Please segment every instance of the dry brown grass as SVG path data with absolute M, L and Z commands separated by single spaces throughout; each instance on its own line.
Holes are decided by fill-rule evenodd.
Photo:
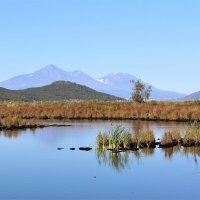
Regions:
M 0 131 L 1 129 L 8 130 L 21 129 L 28 128 L 32 128 L 43 127 L 46 126 L 40 123 L 42 122 L 37 121 L 34 119 L 27 120 L 25 119 L 18 118 L 15 116 L 13 117 L 8 117 L 0 119 Z
M 185 130 L 185 134 L 183 138 L 183 146 L 189 147 L 190 146 L 200 146 L 200 127 L 190 127 L 192 128 L 188 128 Z
M 63 118 L 70 119 L 131 119 L 154 120 L 179 121 L 200 121 L 200 106 L 199 102 L 178 102 L 180 103 L 172 102 L 152 102 L 141 104 L 139 104 L 127 101 L 121 102 L 109 102 L 87 101 L 64 101 L 62 102 L 34 102 L 30 103 L 10 102 L 0 103 L 0 118 L 11 117 L 23 118 L 30 119 L 28 118 L 51 119 L 59 119 Z
M 132 137 L 132 144 L 136 143 L 134 144 L 136 144 L 138 148 L 151 147 L 155 147 L 155 139 L 154 132 L 151 130 L 143 130 L 139 131 L 140 132 L 134 134 Z
M 181 136 L 180 130 L 175 129 L 166 131 L 165 132 L 163 135 L 160 143 L 162 147 L 169 146 L 174 146 L 178 144 L 179 144 L 180 140 L 182 139 Z
M 5 126 L 22 126 L 28 123 L 32 124 L 34 123 L 33 119 L 92 119 L 90 120 L 99 119 L 114 119 L 112 120 L 122 119 L 126 120 L 127 119 L 153 120 L 160 121 L 162 120 L 167 121 L 200 121 L 200 105 L 199 101 L 195 102 L 151 102 L 140 104 L 135 103 L 127 101 L 121 102 L 110 102 L 88 101 L 68 101 L 56 102 L 53 101 L 49 102 L 34 102 L 30 103 L 20 102 L 0 102 L 0 119 L 1 123 L 0 127 Z M 29 121 L 24 121 L 24 119 L 29 119 Z

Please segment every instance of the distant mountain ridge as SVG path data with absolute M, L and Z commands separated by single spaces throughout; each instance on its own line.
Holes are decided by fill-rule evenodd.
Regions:
M 182 100 L 188 101 L 187 100 L 189 101 L 192 100 L 200 100 L 200 91 L 196 92 L 195 92 L 189 95 L 185 96 Z
M 82 72 L 78 71 L 71 72 L 67 72 L 54 65 L 48 65 L 33 73 L 17 76 L 5 81 L 0 82 L 0 87 L 14 90 L 31 88 L 38 87 L 50 84 L 56 81 L 67 81 L 74 82 L 78 84 L 84 85 L 98 91 L 128 99 L 131 95 L 132 86 L 129 80 L 137 80 L 138 78 L 132 75 L 126 73 L 122 73 L 110 74 L 101 78 L 95 79 L 88 75 Z M 152 93 L 151 98 L 154 99 L 161 99 L 159 100 L 166 99 L 175 99 L 182 98 L 187 95 L 176 92 L 162 90 L 152 86 Z
M 46 86 L 45 86 L 27 89 L 21 90 L 9 90 L 4 88 L 0 88 L 0 101 L 47 101 L 74 100 L 94 100 L 107 101 L 111 101 L 122 100 L 121 98 L 117 97 L 107 94 L 99 92 L 96 91 L 88 87 L 78 84 L 70 82 L 60 81 L 58 81 Z

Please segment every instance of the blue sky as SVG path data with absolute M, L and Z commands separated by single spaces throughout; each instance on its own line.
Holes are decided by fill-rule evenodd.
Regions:
M 126 72 L 134 75 L 162 89 L 174 90 L 180 92 L 189 93 L 200 90 L 200 6 L 200 0 L 0 0 L 0 82 L 16 75 L 32 72 L 48 64 L 54 64 L 68 71 L 80 70 L 94 77 L 99 77 L 112 72 Z

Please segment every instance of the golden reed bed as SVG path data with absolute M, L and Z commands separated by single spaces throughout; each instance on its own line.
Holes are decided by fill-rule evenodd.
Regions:
M 16 117 L 20 119 L 85 119 L 139 119 L 143 120 L 168 121 L 200 121 L 200 101 L 190 102 L 151 102 L 140 104 L 128 101 L 120 102 L 109 102 L 87 101 L 64 101 L 62 102 L 34 102 L 30 103 L 16 102 L 4 102 L 0 103 L 0 119 L 5 118 L 12 117 Z

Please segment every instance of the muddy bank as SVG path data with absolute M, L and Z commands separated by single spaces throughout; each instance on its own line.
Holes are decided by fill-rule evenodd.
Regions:
M 36 124 L 32 125 L 28 124 L 26 125 L 18 125 L 4 126 L 0 126 L 0 131 L 7 130 L 17 130 L 30 129 L 39 128 L 54 127 L 69 127 L 73 125 L 69 124 Z

